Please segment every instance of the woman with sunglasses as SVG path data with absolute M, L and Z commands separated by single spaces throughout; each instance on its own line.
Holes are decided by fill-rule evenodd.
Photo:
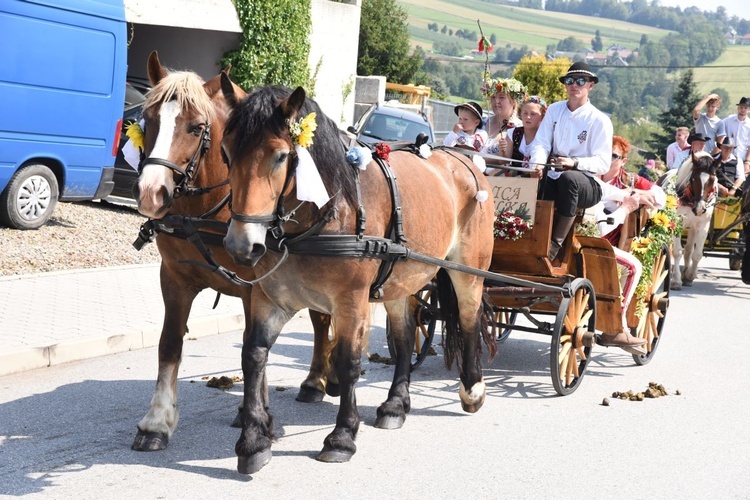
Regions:
M 596 176 L 605 174 L 610 168 L 612 149 L 613 126 L 610 119 L 589 102 L 589 92 L 598 81 L 598 77 L 585 62 L 575 62 L 560 80 L 565 86 L 568 99 L 550 105 L 540 126 L 533 144 L 529 163 L 540 171 L 547 162 L 555 164 L 555 170 L 549 169 L 541 199 L 554 200 L 555 208 L 549 257 L 551 262 L 556 258 L 566 237 L 574 224 L 576 208 L 589 208 L 601 201 L 602 191 Z

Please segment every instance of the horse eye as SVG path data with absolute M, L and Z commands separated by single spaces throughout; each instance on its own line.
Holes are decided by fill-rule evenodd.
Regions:
M 189 129 L 189 133 L 190 133 L 196 136 L 200 136 L 202 131 L 202 124 L 198 125 L 192 126 Z
M 277 163 L 282 164 L 280 163 L 286 162 L 289 156 L 289 153 L 283 152 L 284 153 L 280 153 L 277 159 Z

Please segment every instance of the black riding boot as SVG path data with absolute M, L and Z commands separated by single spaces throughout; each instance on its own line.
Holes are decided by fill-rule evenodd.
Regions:
M 552 229 L 551 244 L 548 259 L 551 261 L 555 259 L 575 220 L 575 216 L 562 216 L 556 212 L 554 216 Z

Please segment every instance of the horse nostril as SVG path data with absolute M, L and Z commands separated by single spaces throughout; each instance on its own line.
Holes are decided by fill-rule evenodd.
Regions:
M 250 255 L 252 261 L 256 262 L 266 253 L 266 248 L 264 244 L 260 243 L 254 243 L 251 250 Z

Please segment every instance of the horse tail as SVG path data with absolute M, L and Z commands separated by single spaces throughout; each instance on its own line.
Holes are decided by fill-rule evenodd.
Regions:
M 436 277 L 438 298 L 441 317 L 444 327 L 444 332 L 442 344 L 446 368 L 451 369 L 455 358 L 458 369 L 462 367 L 464 347 L 464 338 L 460 327 L 458 302 L 454 287 L 447 272 L 441 268 L 438 272 Z M 477 311 L 480 322 L 480 331 L 483 342 L 487 345 L 490 359 L 494 358 L 497 348 L 493 338 L 488 317 L 487 311 L 492 309 L 492 305 L 483 296 L 481 311 Z M 476 357 L 481 356 L 481 343 L 476 341 Z

